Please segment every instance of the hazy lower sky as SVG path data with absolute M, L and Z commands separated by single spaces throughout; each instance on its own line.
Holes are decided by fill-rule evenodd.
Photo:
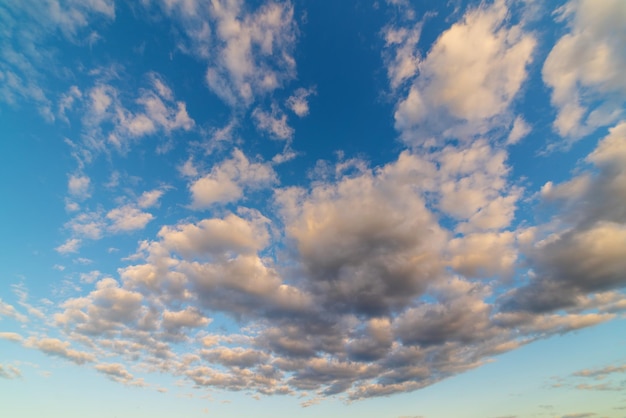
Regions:
M 624 418 L 626 411 L 626 2 L 621 0 L 372 1 L 110 0 L 0 0 L 0 410 L 12 417 L 200 417 L 527 418 Z

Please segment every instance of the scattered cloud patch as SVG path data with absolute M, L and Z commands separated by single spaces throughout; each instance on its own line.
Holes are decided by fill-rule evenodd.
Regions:
M 132 386 L 146 386 L 142 379 L 135 379 L 134 376 L 125 369 L 124 366 L 118 363 L 102 363 L 95 366 L 94 367 L 97 371 L 105 375 L 110 379 L 116 382 Z
M 274 184 L 277 180 L 276 174 L 271 165 L 264 162 L 251 162 L 241 150 L 235 149 L 232 154 L 232 158 L 225 160 L 214 166 L 209 173 L 192 182 L 189 187 L 192 197 L 192 207 L 196 209 L 207 208 L 214 204 L 234 202 L 242 198 L 244 190 L 258 190 Z
M 131 205 L 126 205 L 121 207 L 113 209 L 107 213 L 106 218 L 110 220 L 111 224 L 107 228 L 114 233 L 131 231 L 144 228 L 154 217 L 151 213 L 143 212 L 138 208 Z
M 95 361 L 95 356 L 91 353 L 75 350 L 70 348 L 70 342 L 65 342 L 55 338 L 43 338 L 39 339 L 35 337 L 31 337 L 24 341 L 24 347 L 37 349 L 48 355 L 64 358 L 77 364 L 82 365 L 82 364 Z
M 505 116 L 527 76 L 527 66 L 532 60 L 532 54 L 536 44 L 534 36 L 525 32 L 520 24 L 511 24 L 508 20 L 508 8 L 505 0 L 498 0 L 489 5 L 484 4 L 467 12 L 461 21 L 454 24 L 438 38 L 424 58 L 418 62 L 417 52 L 413 51 L 419 38 L 419 26 L 409 30 L 389 28 L 385 33 L 387 46 L 395 49 L 395 58 L 387 61 L 392 89 L 414 75 L 419 67 L 419 74 L 414 79 L 405 98 L 399 101 L 395 114 L 395 126 L 407 143 L 414 144 L 424 140 L 417 128 L 443 132 L 444 136 L 461 134 L 462 132 L 483 133 L 493 127 L 495 122 Z M 441 126 L 431 126 L 439 121 L 444 124 L 460 124 L 461 128 L 455 130 Z M 482 45 L 475 49 L 473 45 Z
M 55 248 L 55 250 L 61 254 L 65 254 L 74 253 L 78 252 L 78 250 L 81 244 L 82 243 L 80 239 L 74 238 L 70 238 L 72 239 L 69 239 L 63 244 Z
M 10 365 L 6 365 L 0 364 L 0 377 L 2 378 L 9 379 L 13 379 L 20 378 L 21 376 L 21 372 L 17 367 Z
M 317 94 L 315 88 L 304 89 L 306 88 L 300 88 L 295 91 L 293 95 L 289 97 L 285 103 L 288 108 L 299 117 L 306 117 L 309 113 L 309 102 L 308 100 L 309 96 Z
M 548 56 L 543 67 L 543 80 L 552 90 L 551 100 L 557 111 L 557 117 L 554 123 L 555 130 L 563 137 L 570 141 L 576 140 L 602 126 L 608 126 L 616 121 L 623 115 L 622 108 L 626 91 L 626 84 L 620 70 L 626 65 L 626 54 L 621 46 L 626 42 L 626 7 L 620 0 L 606 1 L 601 4 L 588 0 L 572 0 L 555 11 L 557 19 L 566 22 L 569 30 L 555 45 Z
M 269 134 L 271 138 L 282 140 L 291 140 L 294 134 L 294 130 L 287 123 L 287 115 L 283 112 L 274 104 L 270 113 L 259 108 L 257 108 L 253 111 L 252 116 L 254 118 L 258 130 Z
M 83 200 L 89 197 L 90 178 L 84 175 L 71 175 L 69 179 L 68 186 L 68 190 L 71 196 Z

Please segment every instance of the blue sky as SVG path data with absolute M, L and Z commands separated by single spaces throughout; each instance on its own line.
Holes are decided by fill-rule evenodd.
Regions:
M 626 261 L 626 77 L 626 3 L 620 0 L 440 2 L 399 0 L 328 2 L 149 0 L 119 3 L 112 0 L 0 1 L 0 211 L 3 239 L 0 243 L 0 387 L 3 409 L 15 416 L 274 416 L 418 418 L 457 417 L 623 417 L 626 409 Z

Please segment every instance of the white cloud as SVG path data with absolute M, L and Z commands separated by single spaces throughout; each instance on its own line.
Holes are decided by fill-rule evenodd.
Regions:
M 205 79 L 210 90 L 230 106 L 249 106 L 260 96 L 273 92 L 295 76 L 295 60 L 293 56 L 297 31 L 293 15 L 294 11 L 291 2 L 266 1 L 255 8 L 243 1 L 217 0 L 205 4 L 182 0 L 162 0 L 153 2 L 147 1 L 143 4 L 158 3 L 163 11 L 178 22 L 186 38 L 177 47 L 184 52 L 192 54 L 208 63 Z
M 90 178 L 84 175 L 79 174 L 77 175 L 70 175 L 68 183 L 68 190 L 71 195 L 76 198 L 80 199 L 84 199 L 89 198 Z
M 10 317 L 20 322 L 27 322 L 28 318 L 24 315 L 18 312 L 15 307 L 9 304 L 4 302 L 0 298 L 0 316 Z
M 552 311 L 556 309 L 584 307 L 588 302 L 588 295 L 623 287 L 626 255 L 626 210 L 623 203 L 626 199 L 626 149 L 625 145 L 626 131 L 626 122 L 609 129 L 609 134 L 599 142 L 596 148 L 585 160 L 595 165 L 595 170 L 585 170 L 568 181 L 555 185 L 549 182 L 542 188 L 541 197 L 555 212 L 551 223 L 539 226 L 533 244 L 524 250 L 526 259 L 533 272 L 529 284 L 512 292 L 507 303 L 508 309 L 537 312 Z
M 293 19 L 293 7 L 289 2 L 285 3 L 267 2 L 253 12 L 246 11 L 243 2 L 233 1 L 226 2 L 214 1 L 210 10 L 210 14 L 215 24 L 215 35 L 218 41 L 214 51 L 218 61 L 208 67 L 206 78 L 209 86 L 218 96 L 231 105 L 240 103 L 247 105 L 252 104 L 255 95 L 271 92 L 281 86 L 282 82 L 295 77 L 295 61 L 291 54 L 295 40 L 295 23 Z
M 295 91 L 293 95 L 289 97 L 285 103 L 288 108 L 298 116 L 301 117 L 307 116 L 309 113 L 309 108 L 308 97 L 317 93 L 315 88 L 304 89 L 306 88 L 300 88 Z
M 253 111 L 252 116 L 254 119 L 258 130 L 269 134 L 273 139 L 288 140 L 293 139 L 294 129 L 287 124 L 287 115 L 275 105 L 273 104 L 271 112 L 267 112 L 258 107 Z
M 110 210 L 105 217 L 111 221 L 111 223 L 107 228 L 114 233 L 142 229 L 155 217 L 151 214 L 143 211 L 132 205 L 126 205 Z
M 156 189 L 155 190 L 147 191 L 142 194 L 138 200 L 138 206 L 143 209 L 151 207 L 157 204 L 164 193 L 162 190 Z
M 237 200 L 242 197 L 242 189 L 237 183 L 220 172 L 216 172 L 215 176 L 209 175 L 203 177 L 197 180 L 189 187 L 192 194 L 192 206 L 197 209 L 207 208 L 214 204 L 232 202 Z
M 100 213 L 96 212 L 83 212 L 73 217 L 65 226 L 71 230 L 75 237 L 86 238 L 96 240 L 101 238 L 105 225 Z
M 580 173 L 592 187 L 546 186 L 542 199 L 567 207 L 569 226 L 589 221 L 593 227 L 570 233 L 566 229 L 539 245 L 549 232 L 543 227 L 508 231 L 521 192 L 508 182 L 507 152 L 481 140 L 453 145 L 427 153 L 404 150 L 394 162 L 372 169 L 363 160 L 351 159 L 324 164 L 309 186 L 274 190 L 278 219 L 270 219 L 256 210 L 239 207 L 235 214 L 219 208 L 220 216 L 162 226 L 154 240 L 142 241 L 136 254 L 127 260 L 136 263 L 119 268 L 120 281 L 104 276 L 89 294 L 64 301 L 54 319 L 63 332 L 88 340 L 104 355 L 119 355 L 207 387 L 268 393 L 312 392 L 321 397 L 343 393 L 350 400 L 415 390 L 482 364 L 495 355 L 512 350 L 532 340 L 601 323 L 615 317 L 622 299 L 614 284 L 623 281 L 617 273 L 623 270 L 621 212 L 604 208 L 612 205 L 608 190 L 621 191 L 623 126 L 615 127 L 588 158 L 598 172 Z M 237 197 L 256 180 L 270 186 L 276 177 L 268 163 L 251 163 L 241 151 L 237 150 L 201 178 L 231 182 L 238 188 Z M 508 281 L 521 253 L 540 279 L 529 277 L 529 289 L 512 287 Z M 239 331 L 211 333 L 206 328 L 216 312 L 238 320 Z M 101 366 L 102 372 L 123 383 L 133 381 L 125 366 Z M 574 304 L 539 306 L 543 295 L 570 298 Z M 593 205 L 594 210 L 581 210 L 580 201 Z M 183 342 L 188 349 L 183 352 L 172 346 Z M 572 309 L 566 313 L 551 310 L 556 306 Z
M 144 382 L 143 378 L 136 378 L 129 372 L 126 369 L 122 364 L 116 363 L 101 363 L 94 366 L 94 369 L 103 374 L 108 378 L 116 382 L 129 386 L 144 387 L 149 386 Z
M 516 144 L 527 135 L 531 132 L 531 126 L 519 115 L 514 121 L 513 126 L 510 132 L 506 142 L 508 144 Z
M 197 168 L 194 164 L 193 159 L 190 157 L 183 165 L 179 166 L 178 170 L 179 170 L 180 174 L 185 177 L 189 177 L 193 178 L 198 176 L 199 172 Z
M 165 226 L 158 233 L 163 245 L 171 251 L 175 251 L 188 258 L 207 256 L 212 257 L 217 257 L 228 254 L 246 254 L 255 253 L 265 247 L 269 241 L 269 235 L 267 229 L 268 220 L 257 213 L 251 213 L 251 219 L 246 219 L 232 213 L 221 219 L 215 218 L 202 220 L 195 224 L 185 224 L 174 227 Z
M 189 187 L 192 195 L 192 207 L 196 209 L 203 209 L 218 203 L 227 203 L 239 200 L 243 195 L 243 189 L 256 190 L 269 186 L 276 182 L 276 174 L 270 164 L 261 162 L 257 163 L 251 161 L 238 149 L 234 149 L 231 159 L 226 159 L 218 165 L 214 166 L 211 172 L 194 181 Z
M 186 309 L 179 311 L 171 311 L 165 310 L 163 313 L 163 327 L 170 332 L 177 332 L 184 328 L 196 328 L 208 325 L 211 321 L 210 319 L 205 317 L 195 308 L 187 307 Z
M 116 280 L 109 278 L 104 278 L 96 283 L 96 289 L 86 296 L 67 300 L 61 305 L 63 312 L 55 314 L 55 321 L 60 327 L 70 328 L 87 335 L 100 335 L 121 328 L 126 324 L 134 323 L 147 314 L 141 309 L 143 298 L 141 294 L 121 288 Z
M 71 86 L 67 93 L 63 94 L 59 100 L 58 109 L 58 113 L 59 117 L 67 123 L 69 123 L 69 120 L 65 112 L 72 110 L 74 104 L 76 100 L 82 98 L 82 93 L 78 87 L 74 85 L 75 86 Z
M 439 132 L 455 133 L 448 128 L 451 123 L 459 123 L 471 132 L 482 132 L 491 127 L 489 120 L 506 114 L 527 75 L 526 67 L 531 61 L 536 41 L 533 36 L 525 33 L 520 25 L 511 25 L 508 21 L 508 9 L 504 0 L 498 0 L 490 5 L 483 5 L 467 12 L 461 22 L 456 23 L 439 37 L 423 60 L 419 62 L 419 74 L 410 88 L 408 96 L 399 102 L 395 114 L 395 128 L 402 132 L 405 140 L 410 143 L 423 142 L 416 128 L 429 126 Z M 411 35 L 399 29 L 389 28 L 386 33 L 388 45 L 400 44 L 396 58 L 387 63 L 392 85 L 396 86 L 415 73 L 416 52 L 411 53 L 410 46 L 415 44 L 416 28 Z M 430 126 L 438 120 L 443 125 L 435 127 Z
M 261 314 L 268 312 L 300 311 L 310 308 L 311 300 L 305 293 L 293 286 L 284 283 L 269 259 L 262 258 L 257 254 L 269 245 L 268 220 L 256 211 L 240 209 L 241 216 L 230 214 L 223 218 L 209 218 L 194 224 L 184 224 L 173 227 L 164 227 L 159 233 L 160 241 L 144 244 L 144 257 L 149 263 L 126 267 L 119 272 L 127 286 L 157 292 L 164 292 L 170 300 L 195 300 L 204 308 L 226 312 L 236 316 Z M 164 316 L 164 325 L 175 320 L 172 313 Z M 184 316 L 194 313 L 190 310 Z M 192 314 L 197 320 L 201 317 Z
M 94 368 L 99 372 L 104 374 L 111 379 L 118 382 L 126 384 L 133 381 L 134 379 L 133 375 L 128 372 L 124 367 L 124 366 L 118 363 L 100 363 L 102 364 L 97 364 Z
M 550 224 L 513 230 L 515 213 L 522 191 L 511 180 L 505 145 L 520 142 L 531 126 L 510 108 L 525 77 L 535 40 L 510 22 L 504 1 L 484 3 L 441 36 L 423 61 L 417 48 L 421 26 L 383 30 L 389 54 L 384 56 L 393 94 L 407 94 L 396 108 L 397 128 L 420 136 L 423 123 L 466 123 L 483 132 L 501 122 L 501 144 L 479 136 L 438 147 L 405 150 L 386 165 L 371 168 L 365 160 L 340 156 L 335 164 L 321 160 L 307 183 L 271 190 L 279 181 L 273 166 L 295 155 L 290 146 L 293 132 L 277 102 L 301 118 L 309 112 L 308 99 L 314 90 L 297 89 L 290 98 L 260 98 L 296 76 L 290 48 L 295 34 L 291 4 L 269 3 L 249 14 L 243 1 L 162 0 L 163 9 L 179 19 L 196 47 L 207 46 L 206 51 L 193 51 L 211 64 L 207 74 L 211 88 L 234 108 L 232 121 L 222 130 L 198 128 L 202 143 L 190 141 L 190 156 L 179 169 L 191 196 L 191 205 L 167 212 L 167 220 L 193 208 L 207 211 L 160 226 L 158 234 L 139 243 L 137 253 L 128 257 L 112 276 L 78 264 L 91 261 L 78 259 L 72 267 L 87 269 L 68 276 L 69 299 L 61 293 L 41 312 L 20 297 L 19 307 L 28 309 L 28 317 L 0 300 L 0 316 L 37 323 L 26 336 L 3 331 L 0 337 L 91 367 L 114 381 L 128 385 L 145 386 L 134 370 L 162 371 L 195 385 L 260 394 L 297 394 L 309 398 L 304 404 L 335 395 L 351 400 L 419 389 L 487 362 L 494 356 L 538 339 L 611 320 L 626 308 L 622 292 L 626 242 L 624 205 L 625 123 L 612 128 L 570 181 L 546 184 L 537 198 L 556 212 Z M 111 143 L 126 152 L 134 140 L 147 135 L 166 136 L 176 130 L 192 130 L 195 124 L 161 75 L 148 73 L 144 90 L 126 92 L 112 84 L 113 76 L 102 76 L 92 89 L 70 93 L 59 103 L 60 115 L 83 106 L 85 152 L 104 151 Z M 56 250 L 61 253 L 76 252 L 81 241 L 143 228 L 155 217 L 146 210 L 158 206 L 166 186 L 139 194 L 134 188 L 115 198 L 113 207 L 84 208 L 65 225 L 73 236 Z M 230 156 L 216 158 L 217 142 L 244 144 L 231 134 L 241 113 L 274 137 L 285 139 L 283 151 L 270 162 L 235 149 Z M 252 192 L 264 189 L 269 214 L 237 205 L 245 198 L 252 206 L 257 202 Z M 507 283 L 516 268 L 531 267 L 526 282 Z M 94 186 L 78 178 L 70 204 Z M 220 327 L 210 319 L 224 315 L 234 326 Z M 59 334 L 90 350 L 75 351 Z M 2 364 L 0 375 L 17 375 Z
M 492 232 L 467 234 L 461 237 L 452 239 L 448 244 L 448 250 L 450 254 L 450 266 L 456 271 L 466 277 L 480 278 L 493 277 L 510 277 L 513 272 L 513 268 L 517 258 L 517 252 L 515 246 L 515 237 L 513 233 L 508 231 L 499 233 Z
M 112 85 L 106 76 L 101 76 L 99 81 L 84 95 L 83 106 L 84 110 L 82 119 L 83 131 L 83 149 L 79 159 L 83 164 L 93 158 L 92 154 L 105 151 L 108 146 L 112 146 L 120 152 L 127 152 L 134 141 L 145 136 L 155 135 L 161 133 L 167 138 L 175 131 L 189 131 L 194 128 L 195 122 L 189 115 L 184 102 L 175 100 L 172 90 L 166 84 L 161 76 L 155 73 L 148 73 L 145 78 L 148 82 L 148 87 L 140 89 L 133 101 L 128 100 L 129 94 L 125 94 Z
M 238 347 L 234 348 L 222 347 L 202 351 L 202 357 L 209 361 L 231 367 L 234 366 L 244 368 L 251 368 L 268 360 L 269 356 L 265 353 L 257 350 L 249 349 L 245 349 Z
M 58 61 L 50 46 L 49 40 L 61 35 L 67 40 L 75 42 L 85 35 L 85 28 L 104 16 L 109 21 L 115 17 L 115 9 L 113 0 L 79 1 L 69 1 L 49 0 L 44 3 L 34 0 L 5 3 L 3 7 L 4 12 L 0 14 L 0 25 L 3 29 L 3 35 L 0 41 L 0 99 L 9 105 L 18 106 L 24 103 L 33 103 L 43 118 L 49 122 L 54 121 L 53 103 L 50 99 L 48 86 L 54 79 L 55 73 L 49 70 L 57 66 Z M 71 104 L 67 101 L 60 106 L 60 117 L 64 119 L 64 108 Z
M 387 73 L 392 89 L 396 89 L 401 86 L 404 82 L 412 78 L 417 74 L 420 61 L 420 56 L 417 47 L 421 33 L 421 24 L 418 24 L 411 28 L 397 28 L 389 26 L 383 30 L 383 34 L 387 50 L 385 52 L 385 61 L 387 68 Z
M 543 78 L 545 83 L 552 88 L 552 104 L 556 107 L 558 112 L 554 127 L 561 136 L 574 141 L 601 126 L 605 126 L 616 121 L 622 113 L 621 107 L 626 93 L 626 82 L 622 74 L 626 63 L 626 55 L 623 46 L 626 42 L 626 5 L 621 0 L 607 0 L 599 3 L 591 0 L 572 0 L 556 11 L 559 20 L 566 20 L 570 29 L 556 44 L 545 61 L 543 68 Z
M 80 280 L 82 283 L 86 283 L 90 284 L 95 282 L 99 278 L 103 275 L 102 274 L 99 270 L 94 270 L 86 273 L 81 273 L 79 274 Z
M 496 149 L 483 140 L 477 140 L 468 146 L 447 146 L 442 150 L 431 155 L 430 159 L 438 165 L 439 171 L 431 177 L 434 182 L 433 190 L 436 198 L 435 202 L 439 210 L 458 221 L 457 230 L 461 232 L 469 232 L 481 230 L 497 230 L 508 227 L 513 220 L 517 201 L 521 194 L 521 190 L 509 184 L 507 180 L 509 168 L 506 163 L 507 155 L 506 150 Z
M 75 350 L 70 348 L 70 342 L 65 342 L 55 338 L 43 338 L 39 339 L 35 337 L 30 337 L 24 342 L 24 346 L 28 348 L 34 348 L 39 350 L 46 354 L 64 358 L 78 364 L 82 364 L 95 361 L 95 356 L 91 353 Z
M 23 337 L 19 334 L 12 332 L 0 332 L 0 338 L 10 341 L 17 342 L 21 342 L 23 341 Z
M 61 254 L 75 253 L 79 251 L 78 250 L 82 242 L 80 239 L 74 238 L 70 238 L 72 239 L 69 239 L 63 244 L 55 248 L 55 250 Z

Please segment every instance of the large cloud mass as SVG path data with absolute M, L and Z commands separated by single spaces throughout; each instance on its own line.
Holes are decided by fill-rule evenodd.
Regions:
M 18 95 L 34 102 L 43 115 L 77 129 L 64 140 L 75 167 L 62 177 L 66 220 L 54 256 L 68 262 L 54 265 L 55 272 L 66 275 L 48 298 L 33 306 L 24 286 L 14 286 L 15 305 L 0 299 L 0 319 L 19 323 L 19 328 L 0 333 L 2 340 L 86 367 L 124 385 L 150 387 L 149 373 L 162 372 L 194 387 L 301 396 L 306 406 L 330 395 L 352 400 L 416 390 L 490 361 L 495 356 L 539 339 L 609 321 L 626 309 L 626 122 L 620 121 L 626 84 L 623 78 L 626 10 L 622 1 L 570 1 L 556 12 L 567 33 L 559 38 L 544 63 L 542 76 L 557 114 L 553 125 L 561 136 L 577 139 L 601 126 L 611 126 L 566 180 L 542 182 L 541 190 L 518 173 L 513 149 L 534 127 L 514 108 L 529 74 L 539 41 L 508 1 L 497 0 L 470 7 L 422 55 L 420 37 L 429 17 L 417 22 L 413 13 L 382 28 L 384 62 L 391 101 L 388 120 L 399 136 L 394 157 L 374 163 L 337 151 L 335 160 L 307 161 L 316 167 L 307 172 L 288 160 L 304 157 L 290 148 L 299 141 L 285 108 L 301 119 L 316 111 L 307 100 L 327 93 L 320 87 L 296 88 L 295 44 L 298 33 L 294 4 L 269 1 L 254 7 L 240 0 L 201 2 L 182 0 L 145 1 L 134 10 L 167 19 L 176 35 L 176 51 L 202 64 L 200 85 L 216 106 L 200 106 L 173 89 L 162 75 L 142 67 L 139 90 L 125 89 L 126 71 L 115 66 L 92 70 L 80 88 L 73 82 L 58 96 L 56 114 L 46 92 L 36 89 L 45 56 L 28 49 L 52 33 L 76 43 L 92 18 L 115 19 L 115 9 L 110 1 L 68 2 L 62 6 L 53 0 L 45 2 L 50 17 L 12 5 L 0 7 L 0 21 L 6 21 L 0 61 L 0 90 L 4 101 L 17 102 Z M 17 26 L 11 12 L 43 24 L 30 38 Z M 230 121 L 219 128 L 199 118 L 208 113 L 220 116 L 225 111 Z M 18 368 L 2 364 L 0 377 L 19 378 Z M 264 135 L 281 140 L 282 155 L 266 144 Z M 28 47 L 19 58 L 12 36 Z M 105 260 L 78 273 L 93 261 L 88 255 Z M 32 82 L 13 74 L 19 66 Z M 123 159 L 126 171 L 113 167 Z M 157 146 L 146 151 L 150 139 Z

